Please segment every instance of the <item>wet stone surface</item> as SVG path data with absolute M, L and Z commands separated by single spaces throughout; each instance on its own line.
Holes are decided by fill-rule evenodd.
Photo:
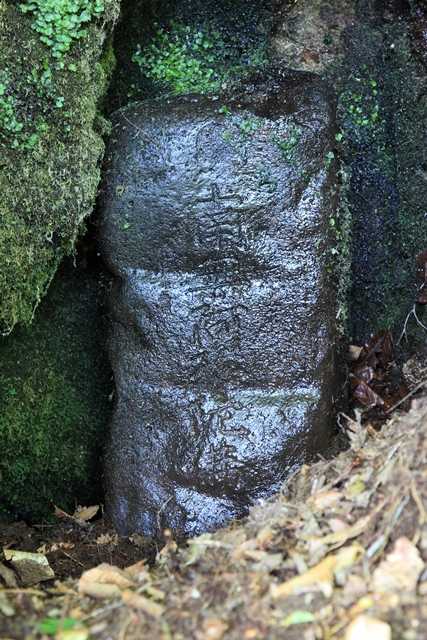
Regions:
M 333 284 L 328 273 L 333 240 L 328 232 L 335 205 L 333 190 L 335 168 L 327 158 L 334 141 L 334 101 L 324 83 L 307 73 L 295 73 L 246 88 L 241 98 L 228 101 L 191 97 L 133 105 L 116 113 L 103 186 L 100 237 L 102 253 L 115 279 L 110 301 L 112 324 L 109 349 L 116 383 L 116 404 L 105 463 L 108 512 L 119 531 L 153 534 L 165 526 L 187 536 L 214 528 L 247 512 L 249 504 L 273 493 L 292 470 L 329 445 L 333 421 L 331 415 L 337 391 L 334 375 L 334 323 L 336 312 Z

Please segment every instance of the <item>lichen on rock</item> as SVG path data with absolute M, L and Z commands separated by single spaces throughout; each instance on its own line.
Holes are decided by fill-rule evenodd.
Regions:
M 99 167 L 104 148 L 102 137 L 96 129 L 98 104 L 107 87 L 109 65 L 103 64 L 104 57 L 109 57 L 108 40 L 109 31 L 118 14 L 119 0 L 88 0 L 78 5 L 76 20 L 83 19 L 78 34 L 59 56 L 37 27 L 38 12 L 50 2 L 38 2 L 19 4 L 0 0 L 0 191 L 2 195 L 0 203 L 0 332 L 7 333 L 18 323 L 29 323 L 62 258 L 72 251 L 83 221 L 92 210 L 100 175 Z M 53 31 L 71 17 L 66 2 L 51 3 L 53 14 L 48 14 L 47 31 Z M 94 9 L 82 18 L 83 4 Z M 60 31 L 56 43 L 63 41 L 64 33 Z

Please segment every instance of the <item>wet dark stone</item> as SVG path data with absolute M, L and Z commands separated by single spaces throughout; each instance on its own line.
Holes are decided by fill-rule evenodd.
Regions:
M 427 5 L 424 1 L 419 3 L 415 3 L 415 7 L 413 12 L 412 27 L 413 47 L 415 54 L 420 57 L 426 67 L 427 67 Z
M 424 250 L 427 233 L 426 203 L 427 199 L 427 183 L 423 171 L 423 164 L 427 159 L 427 77 L 421 60 L 422 48 L 414 36 L 415 23 L 422 31 L 422 22 L 417 22 L 418 10 L 409 16 L 404 2 L 388 2 L 374 3 L 370 0 L 358 0 L 355 22 L 344 32 L 344 61 L 337 84 L 339 99 L 338 119 L 344 142 L 340 153 L 344 168 L 349 177 L 346 197 L 352 223 L 351 235 L 352 281 L 349 333 L 353 344 L 363 344 L 379 331 L 391 330 L 397 342 L 406 318 L 416 299 L 416 256 Z M 400 346 L 412 350 L 415 344 L 425 342 L 425 331 L 412 320 L 407 327 L 408 346 L 403 340 Z
M 230 100 L 224 110 L 222 100 L 192 97 L 134 105 L 116 114 L 102 197 L 101 251 L 116 280 L 110 299 L 111 316 L 110 355 L 116 382 L 116 405 L 105 464 L 107 510 L 119 532 L 155 534 L 161 526 L 188 535 L 215 528 L 247 511 L 249 505 L 277 490 L 289 473 L 329 445 L 333 422 L 331 415 L 337 391 L 334 371 L 336 303 L 328 272 L 333 241 L 329 229 L 336 202 L 333 195 L 334 165 L 326 157 L 334 145 L 334 102 L 323 82 L 309 74 L 296 73 L 258 87 L 248 87 L 240 99 Z

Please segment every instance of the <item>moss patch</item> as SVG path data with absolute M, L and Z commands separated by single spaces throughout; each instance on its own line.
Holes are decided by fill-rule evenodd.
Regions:
M 72 251 L 82 221 L 92 210 L 99 180 L 99 164 L 104 148 L 101 136 L 95 129 L 97 118 L 97 106 L 107 87 L 108 75 L 102 62 L 108 29 L 117 16 L 118 0 L 104 0 L 102 15 L 99 9 L 86 21 L 80 38 L 73 38 L 58 60 L 50 44 L 40 41 L 40 33 L 34 27 L 39 3 L 25 3 L 35 7 L 24 14 L 19 5 L 0 0 L 0 190 L 2 197 L 0 203 L 0 331 L 7 333 L 17 322 L 30 323 L 35 308 L 45 292 L 63 256 Z
M 110 100 L 112 110 L 125 105 L 131 100 L 140 100 L 148 97 L 194 93 L 213 93 L 238 83 L 240 79 L 266 64 L 268 60 L 268 37 L 272 24 L 272 0 L 147 0 L 143 3 L 132 0 L 124 0 L 122 18 L 115 32 L 115 45 L 118 61 L 118 67 Z
M 77 499 L 82 502 L 99 498 L 101 446 L 109 416 L 110 373 L 102 343 L 103 328 L 100 316 L 100 299 L 98 277 L 81 270 L 75 270 L 71 264 L 59 271 L 30 328 L 17 328 L 12 335 L 0 340 L 0 437 L 1 445 L 0 468 L 0 511 L 9 511 L 32 519 L 47 516 L 54 503 L 73 510 Z
M 357 4 L 360 23 L 349 29 L 346 39 L 348 50 L 338 83 L 340 138 L 345 170 L 349 176 L 346 202 L 352 216 L 352 289 L 351 332 L 353 340 L 360 343 L 379 330 L 391 329 L 397 337 L 403 328 L 405 317 L 413 305 L 416 295 L 415 257 L 424 248 L 427 231 L 425 208 L 427 193 L 424 169 L 427 164 L 427 149 L 424 142 L 427 123 L 426 80 L 425 70 L 412 51 L 410 25 L 407 20 L 391 17 L 384 20 L 378 13 L 378 7 L 369 0 L 362 0 Z M 411 336 L 426 340 L 423 331 L 413 323 L 410 327 Z
M 159 27 L 152 41 L 143 49 L 139 43 L 132 60 L 140 67 L 143 78 L 152 80 L 154 85 L 173 95 L 182 95 L 192 93 L 206 94 L 218 91 L 228 82 L 246 75 L 255 69 L 264 66 L 267 61 L 266 46 L 261 44 L 247 52 L 237 51 L 235 45 L 227 43 L 220 31 L 208 24 L 196 26 L 173 21 L 168 28 Z

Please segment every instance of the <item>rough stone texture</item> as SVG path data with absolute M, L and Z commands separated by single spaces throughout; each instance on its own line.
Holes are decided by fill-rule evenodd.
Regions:
M 405 2 L 376 3 L 372 0 L 362 0 L 357 4 L 355 24 L 345 33 L 345 65 L 338 83 L 339 101 L 339 121 L 343 136 L 342 156 L 349 178 L 348 203 L 352 219 L 352 247 L 351 336 L 355 343 L 364 343 L 372 334 L 385 329 L 392 330 L 396 338 L 400 335 L 407 315 L 416 297 L 416 255 L 425 249 L 427 230 L 426 204 L 427 200 L 427 182 L 424 175 L 427 162 L 427 77 L 421 60 L 412 50 L 422 53 L 413 32 L 414 18 Z M 411 321 L 408 327 L 409 338 L 425 342 L 425 331 Z
M 245 513 L 249 504 L 279 488 L 286 475 L 329 443 L 334 386 L 334 337 L 335 302 L 327 271 L 333 242 L 328 232 L 335 205 L 333 191 L 334 166 L 325 159 L 334 139 L 333 100 L 322 82 L 309 74 L 297 73 L 246 88 L 243 96 L 221 109 L 222 101 L 193 97 L 135 105 L 117 113 L 107 161 L 100 235 L 103 256 L 116 277 L 111 299 L 112 325 L 110 351 L 117 391 L 115 411 L 105 465 L 107 510 L 120 532 L 141 531 L 150 535 L 164 525 L 187 535 L 219 526 L 231 518 Z
M 298 0 L 298 2 L 288 2 L 281 0 L 281 10 L 277 12 L 271 42 L 271 52 L 274 58 L 280 60 L 283 65 L 289 68 L 319 73 L 323 73 L 342 56 L 342 34 L 354 19 L 355 3 L 351 0 Z
M 44 295 L 64 255 L 71 253 L 83 221 L 92 211 L 100 178 L 100 163 L 104 150 L 102 136 L 105 126 L 98 112 L 99 103 L 106 91 L 114 59 L 108 46 L 108 35 L 117 17 L 119 6 L 118 0 L 105 0 L 103 16 L 85 23 L 87 34 L 75 43 L 59 64 L 33 27 L 34 13 L 22 13 L 19 2 L 0 1 L 0 143 L 0 333 L 9 333 L 17 323 L 30 324 L 36 307 Z M 58 14 L 66 12 L 66 3 L 58 3 Z M 55 7 L 52 11 L 52 30 L 55 31 Z M 35 2 L 34 9 L 44 4 L 46 11 L 46 3 Z M 77 11 L 81 3 L 73 3 Z M 67 13 L 64 23 L 71 18 Z
M 341 204 L 336 219 L 340 240 L 338 248 L 342 258 L 340 268 L 339 319 L 346 334 L 355 343 L 363 343 L 380 330 L 391 329 L 397 340 L 416 296 L 415 256 L 425 249 L 427 186 L 425 175 L 427 163 L 427 99 L 425 66 L 427 62 L 427 8 L 424 0 L 357 0 L 299 0 L 295 3 L 283 3 L 282 11 L 278 12 L 271 48 L 274 58 L 286 67 L 314 71 L 330 78 L 338 95 L 338 125 L 341 135 L 336 145 L 342 164 Z M 423 329 L 412 320 L 408 326 L 409 343 L 426 341 Z

